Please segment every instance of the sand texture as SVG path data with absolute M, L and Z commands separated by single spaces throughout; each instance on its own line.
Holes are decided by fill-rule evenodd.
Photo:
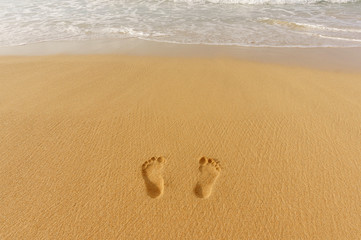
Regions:
M 211 195 L 213 188 L 214 185 L 220 173 L 220 169 L 219 162 L 215 160 L 211 159 L 207 159 L 206 157 L 202 157 L 199 162 L 200 164 L 199 170 L 200 172 L 200 176 L 195 188 L 195 193 L 198 197 L 203 198 L 207 198 Z
M 352 240 L 361 239 L 361 74 L 325 71 L 216 58 L 199 59 L 111 56 L 51 56 L 47 57 L 0 57 L 0 239 L 253 239 L 343 239 Z
M 163 170 L 165 161 L 163 157 L 159 157 L 159 158 L 152 157 L 151 159 L 145 162 L 142 166 L 142 172 L 147 190 L 148 195 L 153 198 L 161 197 L 164 191 L 164 187 Z

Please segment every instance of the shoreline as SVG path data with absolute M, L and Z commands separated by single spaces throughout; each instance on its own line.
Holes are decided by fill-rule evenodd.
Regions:
M 117 55 L 140 56 L 171 57 L 202 58 L 234 58 L 247 61 L 305 67 L 313 69 L 359 72 L 361 71 L 361 47 L 334 48 L 322 47 L 308 48 L 286 47 L 250 47 L 228 46 L 181 44 L 158 42 L 136 39 L 108 39 L 106 40 L 68 41 L 52 42 L 43 42 L 18 46 L 4 47 L 0 47 L 0 56 L 37 56 L 60 55 Z

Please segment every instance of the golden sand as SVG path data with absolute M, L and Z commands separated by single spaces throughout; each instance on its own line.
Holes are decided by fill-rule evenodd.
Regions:
M 0 57 L 0 239 L 336 239 L 361 239 L 361 74 L 325 71 L 224 59 L 202 59 L 102 56 L 53 56 L 49 57 Z

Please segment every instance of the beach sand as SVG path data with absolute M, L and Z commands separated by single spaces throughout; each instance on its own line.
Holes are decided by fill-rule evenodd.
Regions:
M 301 67 L 243 61 L 229 58 L 203 58 L 112 56 L 84 56 L 0 57 L 0 239 L 338 239 L 361 239 L 361 73 L 313 69 Z

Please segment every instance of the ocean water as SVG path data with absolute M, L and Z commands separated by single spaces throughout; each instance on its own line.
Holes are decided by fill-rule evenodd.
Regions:
M 0 46 L 13 46 L 48 41 L 66 41 L 79 40 L 136 38 L 154 41 L 190 44 L 231 45 L 261 47 L 361 47 L 361 0 L 207 0 L 60 0 L 0 0 Z

